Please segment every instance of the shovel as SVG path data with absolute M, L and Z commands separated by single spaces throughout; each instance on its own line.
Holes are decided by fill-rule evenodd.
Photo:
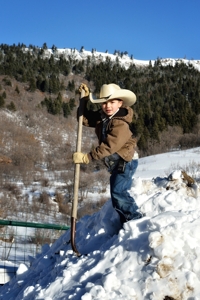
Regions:
M 75 244 L 76 222 L 77 216 L 78 196 L 79 183 L 80 171 L 80 164 L 75 164 L 74 181 L 74 197 L 72 205 L 71 216 L 71 243 L 72 249 L 77 256 L 81 256 L 81 255 L 78 251 Z M 85 92 L 82 88 L 81 94 L 79 107 L 78 124 L 77 139 L 76 148 L 76 152 L 81 152 L 82 131 L 83 111 L 84 105 L 84 101 L 83 97 L 85 96 Z

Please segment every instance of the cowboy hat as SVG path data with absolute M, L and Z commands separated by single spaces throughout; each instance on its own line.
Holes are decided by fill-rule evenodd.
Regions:
M 107 101 L 116 99 L 121 100 L 123 101 L 123 105 L 128 106 L 132 106 L 136 101 L 136 95 L 131 91 L 126 89 L 122 89 L 117 85 L 112 83 L 110 84 L 103 84 L 100 90 L 100 98 L 96 100 L 90 92 L 89 98 L 92 103 L 102 103 Z

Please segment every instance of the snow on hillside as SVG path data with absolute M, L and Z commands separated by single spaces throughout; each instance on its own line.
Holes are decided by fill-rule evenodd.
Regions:
M 63 55 L 66 59 L 70 56 L 73 59 L 81 60 L 85 60 L 89 57 L 97 62 L 99 61 L 105 62 L 108 57 L 112 62 L 120 61 L 118 62 L 127 69 L 132 65 L 134 64 L 139 67 L 148 66 L 149 64 L 149 60 L 138 60 L 134 58 L 130 58 L 128 54 L 123 54 L 122 56 L 117 53 L 118 54 L 109 54 L 108 52 L 102 53 L 104 52 L 92 51 L 94 52 L 84 50 L 80 51 L 79 51 L 75 49 L 65 48 L 63 49 L 58 49 L 54 51 L 54 55 L 60 57 L 58 56 Z M 177 63 L 181 63 L 182 62 L 188 65 L 188 66 L 191 65 L 195 67 L 199 72 L 200 70 L 200 60 L 189 60 L 184 58 L 184 59 L 158 58 L 161 60 L 161 64 L 164 66 L 169 64 L 173 66 Z M 52 49 L 47 49 L 44 54 L 48 57 L 50 57 L 53 52 Z M 156 60 L 151 60 L 152 65 L 154 65 L 155 61 Z
M 63 234 L 51 247 L 45 245 L 42 252 L 33 262 L 29 269 L 23 264 L 19 266 L 16 277 L 0 289 L 0 299 L 19 300 L 27 299 L 62 300 L 66 299 L 77 300 L 113 300 L 135 300 L 191 299 L 195 300 L 200 299 L 200 273 L 199 269 L 200 257 L 200 238 L 199 234 L 200 218 L 200 208 L 199 183 L 190 183 L 183 175 L 181 168 L 185 169 L 188 165 L 193 166 L 192 170 L 199 179 L 198 168 L 200 161 L 200 147 L 185 151 L 177 151 L 148 157 L 140 159 L 139 166 L 134 179 L 131 192 L 145 215 L 142 219 L 127 222 L 121 230 L 117 213 L 113 209 L 107 192 L 108 201 L 100 211 L 91 216 L 85 216 L 77 222 L 76 245 L 82 256 L 78 257 L 71 251 L 70 236 L 70 230 Z

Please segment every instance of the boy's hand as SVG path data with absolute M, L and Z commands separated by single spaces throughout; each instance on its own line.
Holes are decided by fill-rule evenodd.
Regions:
M 89 154 L 85 154 L 80 152 L 75 152 L 73 155 L 73 162 L 76 164 L 78 164 L 82 163 L 87 164 L 90 162 L 88 155 Z
M 85 92 L 85 97 L 88 97 L 89 95 L 89 89 L 87 85 L 83 83 L 82 82 L 79 88 L 79 90 L 80 94 L 83 89 Z

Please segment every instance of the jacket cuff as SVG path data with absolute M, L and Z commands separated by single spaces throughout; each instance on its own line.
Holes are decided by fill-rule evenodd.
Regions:
M 87 154 L 89 161 L 90 161 L 94 160 L 91 153 L 89 153 Z

